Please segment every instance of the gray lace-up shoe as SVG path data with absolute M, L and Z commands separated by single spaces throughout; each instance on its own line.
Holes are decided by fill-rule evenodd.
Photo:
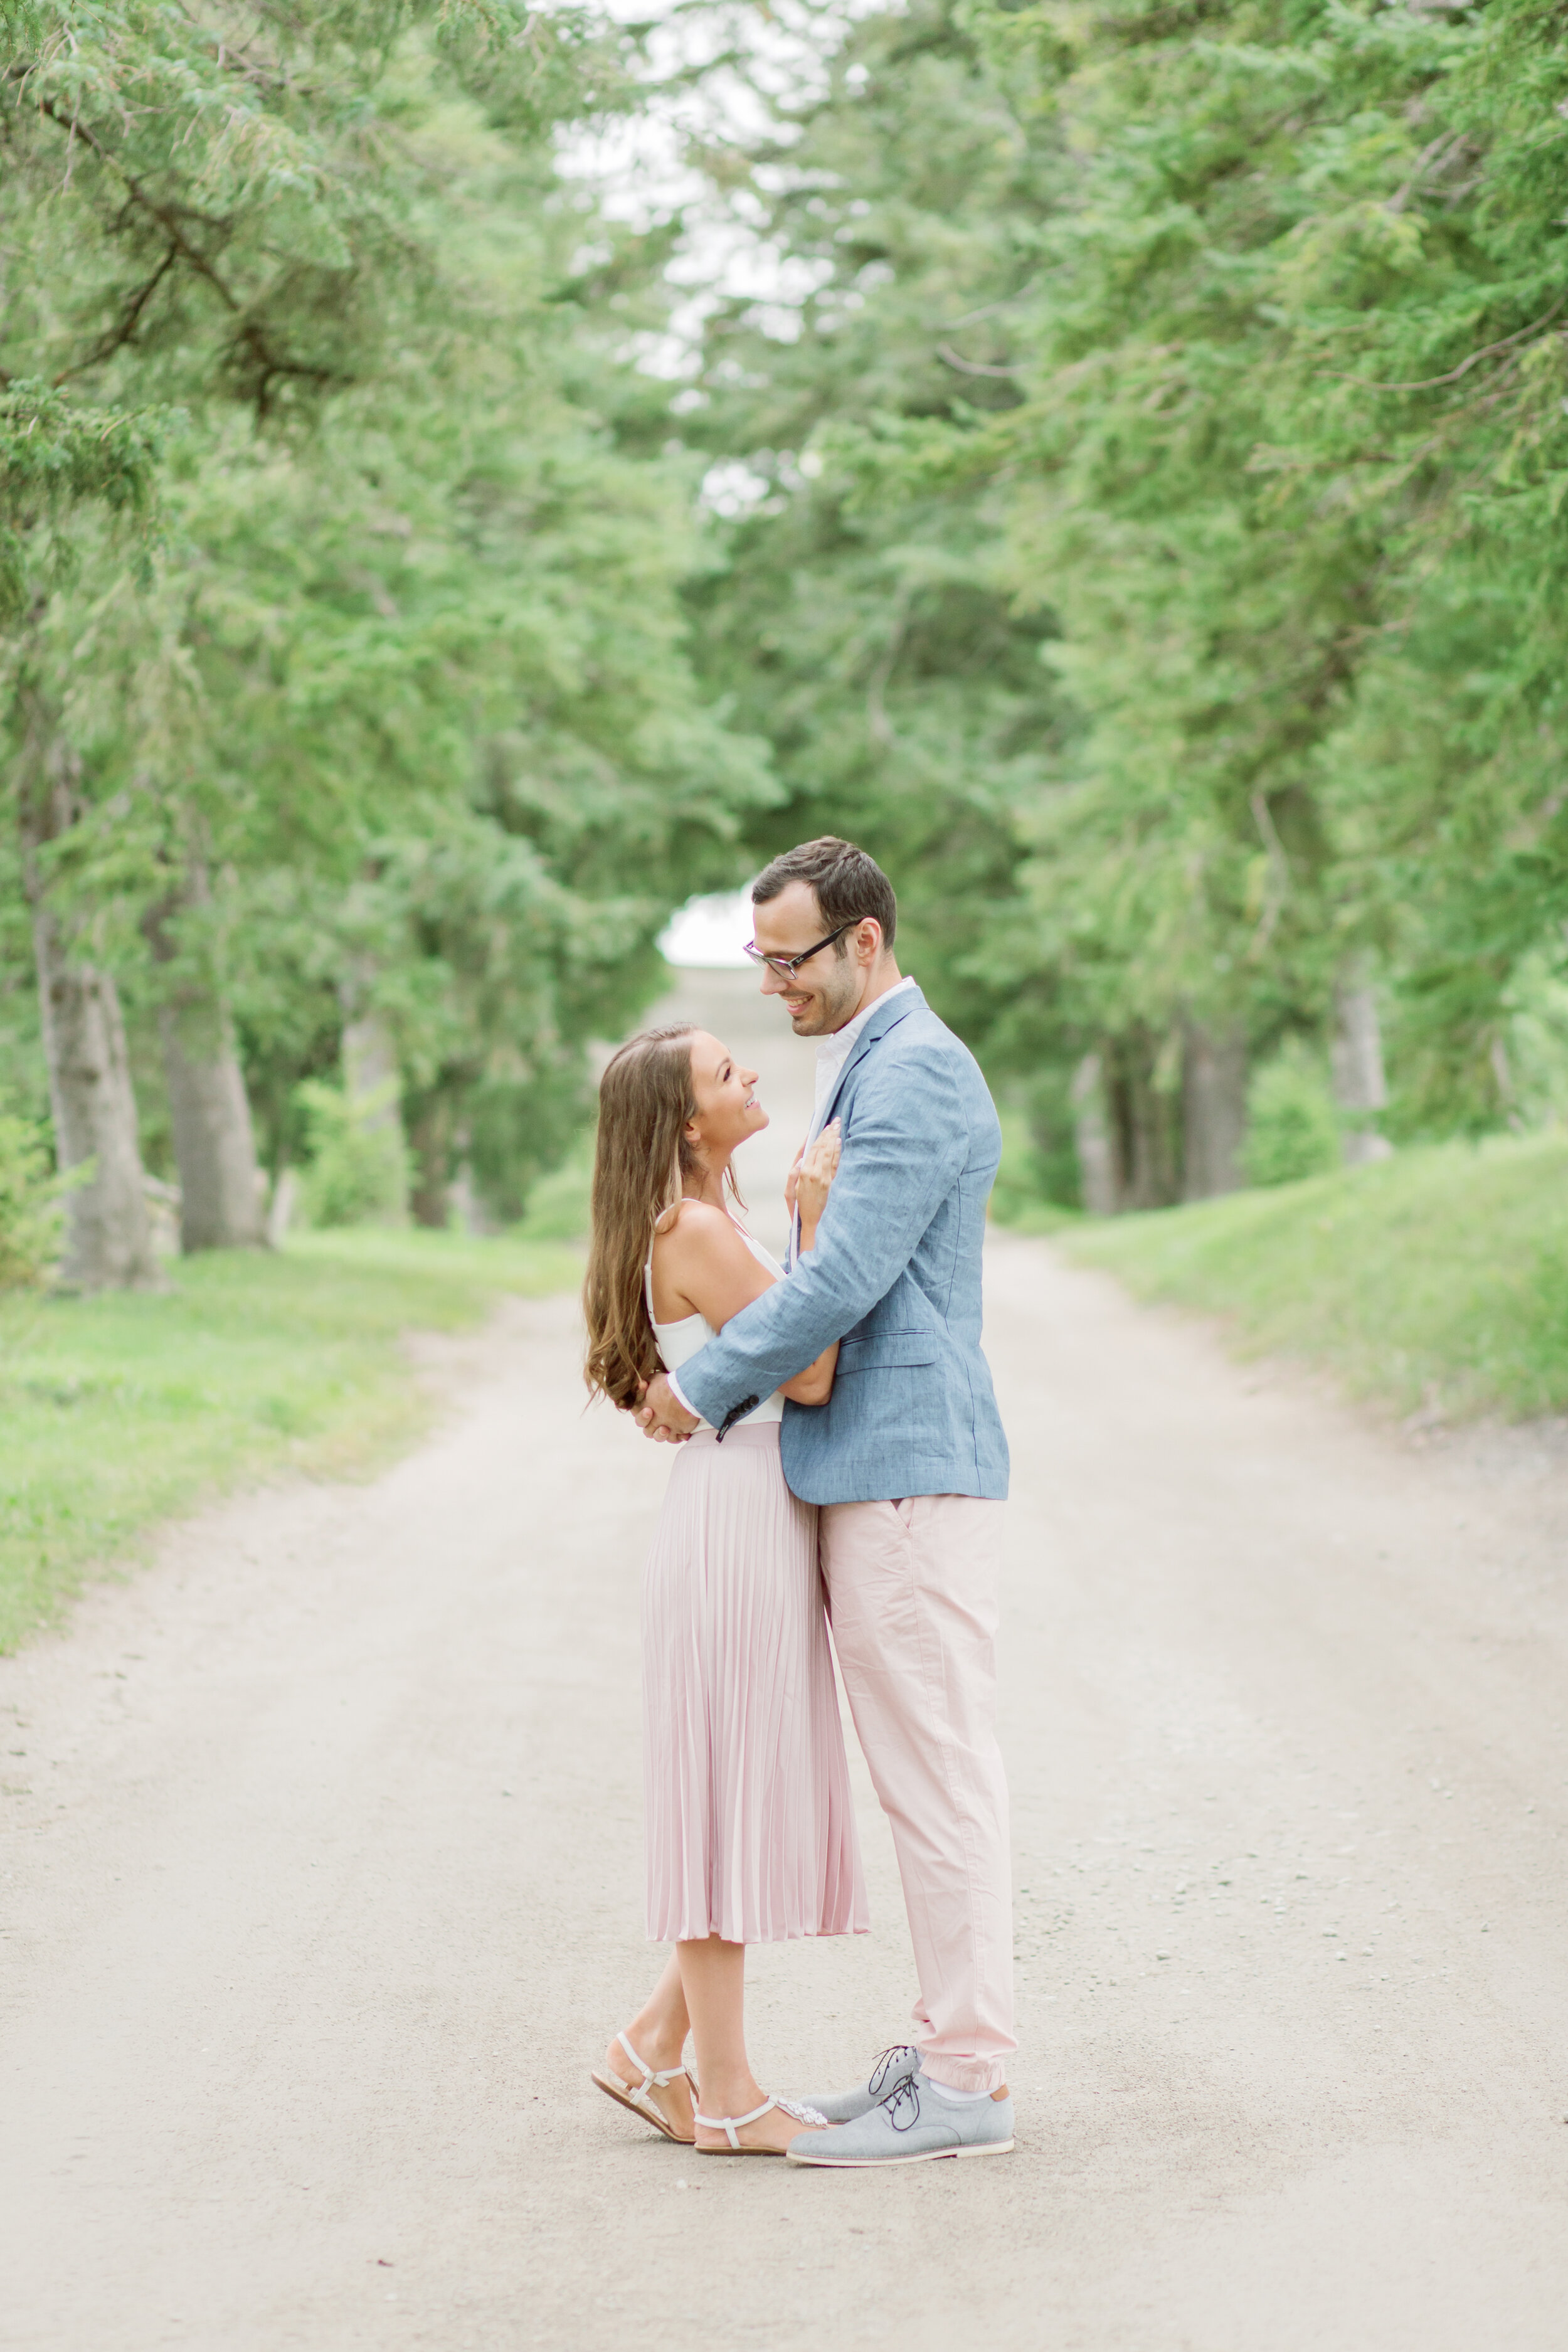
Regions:
M 920 2053 L 912 2045 L 895 2045 L 882 2051 L 874 2062 L 867 2082 L 841 2094 L 804 2095 L 803 2101 L 823 2115 L 830 2125 L 847 2124 L 870 2112 L 920 2073 Z
M 854 2120 L 824 2132 L 812 2132 L 789 2143 L 788 2161 L 807 2166 L 851 2168 L 1007 2153 L 1014 2147 L 1014 2110 L 1010 2097 L 985 2099 L 956 2105 L 942 2100 L 920 2075 L 908 2078 L 878 2105 Z

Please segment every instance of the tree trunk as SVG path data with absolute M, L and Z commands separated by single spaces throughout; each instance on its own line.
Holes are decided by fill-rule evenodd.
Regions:
M 24 878 L 31 913 L 58 1160 L 63 1172 L 91 1163 L 93 1173 L 66 1194 L 62 1280 L 80 1289 L 141 1286 L 158 1280 L 145 1200 L 135 1103 L 118 993 L 110 974 L 75 957 L 65 929 L 47 901 L 47 879 L 39 853 L 76 823 L 79 803 L 76 777 L 41 708 L 32 710 L 20 803 Z
M 63 1171 L 93 1162 L 93 1176 L 67 1193 L 63 1280 L 83 1289 L 141 1286 L 157 1281 L 144 1194 L 136 1112 L 117 990 L 110 973 L 68 959 L 54 918 L 45 910 L 35 913 L 34 930 L 58 1163 Z
M 1246 1125 L 1247 1053 L 1245 1033 L 1238 1024 L 1217 1031 L 1190 1020 L 1185 1025 L 1183 1044 L 1184 1201 L 1194 1202 L 1231 1192 L 1240 1187 L 1239 1153 Z
M 173 981 L 159 1011 L 159 1025 L 181 1189 L 181 1248 L 187 1255 L 207 1248 L 263 1245 L 267 1236 L 249 1104 L 226 1008 L 214 991 L 195 979 Z M 166 968 L 176 963 L 180 948 L 170 926 L 174 908 L 167 905 L 151 912 L 143 927 L 156 961 Z M 192 885 L 193 897 L 203 892 L 199 876 Z
M 351 1102 L 364 1106 L 363 1114 L 366 1127 L 397 1129 L 401 1124 L 400 1074 L 394 1036 L 384 1017 L 374 1008 L 345 1020 L 341 1039 L 345 1094 Z
M 1108 1058 L 1109 1088 L 1119 1170 L 1119 1209 L 1137 1212 L 1174 1203 L 1179 1194 L 1175 1107 L 1171 1092 L 1158 1083 L 1158 1058 L 1153 1039 L 1141 1028 L 1116 1040 Z
M 1334 1094 L 1343 1119 L 1342 1155 L 1348 1166 L 1389 1157 L 1392 1148 L 1376 1128 L 1375 1117 L 1388 1103 L 1377 1005 L 1366 958 L 1358 956 L 1343 971 L 1335 992 L 1336 1026 L 1331 1055 Z
M 1079 1060 L 1070 1089 L 1075 1116 L 1074 1132 L 1083 1206 L 1089 1213 L 1100 1216 L 1114 1215 L 1121 1204 L 1120 1176 L 1112 1135 L 1107 1119 L 1103 1061 L 1100 1053 L 1091 1052 Z
M 454 1126 L 453 1107 L 449 1097 L 435 1088 L 418 1101 L 407 1121 L 413 1172 L 409 1206 L 415 1222 L 425 1228 L 446 1230 L 453 1219 L 449 1169 Z
M 366 976 L 363 971 L 342 991 L 344 1019 L 342 1035 L 342 1058 L 346 1098 L 355 1108 L 366 1131 L 384 1132 L 401 1148 L 405 1138 L 401 1093 L 401 1072 L 394 1033 L 384 1013 L 364 1003 Z M 407 1221 L 406 1193 L 384 1213 L 384 1221 L 400 1224 Z

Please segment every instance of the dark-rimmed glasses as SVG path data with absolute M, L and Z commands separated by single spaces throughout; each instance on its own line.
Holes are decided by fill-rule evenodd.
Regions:
M 800 965 L 836 942 L 865 918 L 857 916 L 811 947 L 792 957 L 781 957 L 765 954 L 752 941 L 745 945 L 744 951 L 753 962 L 764 965 L 786 982 L 794 977 Z

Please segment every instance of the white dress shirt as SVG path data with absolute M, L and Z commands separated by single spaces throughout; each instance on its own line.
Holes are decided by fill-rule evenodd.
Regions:
M 837 1031 L 819 1040 L 817 1047 L 814 1111 L 806 1140 L 808 1144 L 821 1132 L 836 1086 L 872 1013 L 891 998 L 913 989 L 917 985 L 912 976 L 906 976 Z M 689 1412 L 693 1410 L 672 1372 L 666 1371 L 668 1385 L 679 1404 Z M 791 1224 L 791 1264 L 798 1254 L 799 1224 L 798 1210 Z
M 806 1141 L 814 1140 L 825 1124 L 826 1110 L 838 1079 L 872 1013 L 889 1000 L 914 989 L 916 982 L 907 975 L 837 1032 L 820 1040 L 817 1046 L 814 1113 Z

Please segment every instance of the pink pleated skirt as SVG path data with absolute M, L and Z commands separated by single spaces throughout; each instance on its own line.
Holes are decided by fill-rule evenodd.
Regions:
M 647 1935 L 662 1942 L 717 1936 L 739 1944 L 864 1931 L 869 1925 L 817 1562 L 816 1511 L 790 1494 L 780 1465 L 779 1423 L 733 1427 L 721 1445 L 711 1432 L 700 1432 L 679 1449 L 644 1573 L 642 1605 Z

